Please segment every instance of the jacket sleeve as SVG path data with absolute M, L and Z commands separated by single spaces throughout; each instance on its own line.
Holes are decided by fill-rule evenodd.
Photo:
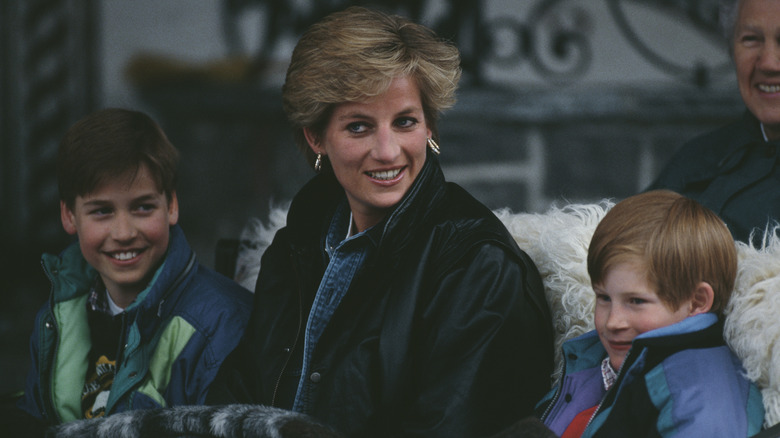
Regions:
M 411 396 L 404 416 L 398 423 L 398 435 L 431 437 L 486 436 L 504 429 L 522 418 L 532 415 L 534 406 L 550 388 L 553 359 L 552 328 L 539 274 L 529 259 L 520 259 L 503 248 L 493 244 L 482 244 L 463 257 L 436 282 L 432 297 L 423 310 L 420 343 L 415 341 L 419 359 L 414 365 L 416 373 L 412 387 L 416 388 Z
M 190 309 L 189 315 L 199 315 L 199 317 L 192 316 L 188 323 L 194 326 L 195 331 L 171 366 L 170 373 L 172 379 L 165 392 L 165 398 L 168 405 L 205 404 L 207 392 L 224 360 L 237 345 L 245 329 L 251 307 L 251 294 L 233 283 L 219 277 L 210 270 L 195 279 L 202 285 L 206 284 L 214 293 L 192 295 L 184 298 L 199 301 L 192 304 L 197 310 Z M 176 330 L 170 331 L 176 335 Z M 148 406 L 133 406 L 137 408 Z M 167 352 L 167 347 L 162 349 Z

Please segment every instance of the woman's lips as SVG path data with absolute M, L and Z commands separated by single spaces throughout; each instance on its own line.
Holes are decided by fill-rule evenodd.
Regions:
M 370 171 L 364 172 L 370 179 L 376 183 L 384 185 L 392 185 L 396 183 L 401 180 L 404 176 L 406 172 L 406 166 L 398 168 L 389 170 L 375 171 Z

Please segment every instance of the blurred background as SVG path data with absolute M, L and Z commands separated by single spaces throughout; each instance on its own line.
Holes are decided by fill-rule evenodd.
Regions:
M 456 105 L 440 121 L 441 159 L 446 178 L 461 184 L 490 207 L 541 213 L 552 204 L 624 198 L 645 188 L 675 150 L 691 137 L 738 118 L 743 111 L 726 45 L 717 27 L 717 0 L 397 0 L 393 1 L 251 0 L 28 0 L 0 2 L 0 257 L 2 303 L 0 315 L 0 394 L 21 388 L 29 362 L 27 345 L 36 309 L 46 300 L 50 289 L 39 262 L 41 252 L 59 252 L 70 240 L 60 227 L 54 160 L 58 141 L 71 124 L 89 112 L 104 107 L 125 107 L 146 111 L 156 119 L 182 154 L 179 189 L 180 222 L 201 262 L 213 268 L 217 239 L 238 237 L 248 218 L 266 216 L 270 206 L 286 203 L 313 173 L 295 148 L 281 110 L 280 89 L 291 51 L 302 30 L 325 14 L 352 4 L 364 4 L 406 15 L 437 30 L 440 35 L 457 42 L 462 51 L 464 74 Z

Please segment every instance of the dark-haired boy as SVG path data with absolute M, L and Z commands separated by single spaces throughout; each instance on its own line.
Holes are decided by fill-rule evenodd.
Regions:
M 144 113 L 121 109 L 105 109 L 87 116 L 72 126 L 61 142 L 57 158 L 61 219 L 65 231 L 79 239 L 58 256 L 44 254 L 42 264 L 52 284 L 50 300 L 38 313 L 31 338 L 32 365 L 27 378 L 25 394 L 17 406 L 44 425 L 102 416 L 127 410 L 202 403 L 209 386 L 226 355 L 236 346 L 247 322 L 251 305 L 251 293 L 227 278 L 200 265 L 177 224 L 179 213 L 175 185 L 178 153 L 157 124 Z

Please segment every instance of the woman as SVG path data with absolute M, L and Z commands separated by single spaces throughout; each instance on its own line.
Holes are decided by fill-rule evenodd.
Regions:
M 721 23 L 730 45 L 736 68 L 738 86 L 747 110 L 741 120 L 692 140 L 679 150 L 649 189 L 670 189 L 697 200 L 717 213 L 728 225 L 735 239 L 747 242 L 755 228 L 759 231 L 754 241 L 758 241 L 770 221 L 780 220 L 780 120 L 780 46 L 776 37 L 780 31 L 780 3 L 773 0 L 722 0 L 721 5 Z
M 263 403 L 309 414 L 349 436 L 377 436 L 472 437 L 493 434 L 532 412 L 534 403 L 550 388 L 553 343 L 551 321 L 537 270 L 492 212 L 454 184 L 445 182 L 437 160 L 436 123 L 439 112 L 452 105 L 460 74 L 458 50 L 428 29 L 400 17 L 355 7 L 330 15 L 307 31 L 295 47 L 283 89 L 283 102 L 299 146 L 319 173 L 296 195 L 288 213 L 287 226 L 279 231 L 263 256 L 256 288 L 253 314 L 244 338 L 221 370 L 209 394 L 209 403 Z

